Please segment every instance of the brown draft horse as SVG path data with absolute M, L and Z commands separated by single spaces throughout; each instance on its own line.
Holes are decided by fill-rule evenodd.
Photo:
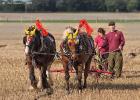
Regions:
M 56 45 L 54 37 L 49 33 L 50 34 L 46 37 L 42 36 L 40 31 L 34 27 L 32 26 L 31 25 L 28 29 L 29 34 L 24 37 L 23 39 L 23 43 L 25 46 L 26 63 L 28 65 L 29 71 L 29 78 L 31 82 L 31 88 L 34 89 L 34 88 L 45 89 L 52 90 L 50 84 L 51 83 L 47 81 L 48 76 L 51 79 L 49 74 L 47 76 L 47 71 L 49 72 L 49 69 L 54 60 L 55 55 L 53 54 L 56 53 Z M 34 67 L 35 68 L 39 69 L 39 80 L 37 84 L 37 82 L 34 71 Z M 31 33 L 33 32 L 34 30 L 34 35 L 30 34 Z
M 63 41 L 61 45 L 60 46 L 60 50 L 62 54 L 62 62 L 65 73 L 66 87 L 66 89 L 69 95 L 70 91 L 69 82 L 70 75 L 69 74 L 70 66 L 73 66 L 75 70 L 78 77 L 78 90 L 82 91 L 82 88 L 86 88 L 87 86 L 87 82 L 86 80 L 88 76 L 88 74 L 90 67 L 91 61 L 95 51 L 93 43 L 92 44 L 93 40 L 92 37 L 88 37 L 86 33 L 81 33 L 76 37 L 78 38 L 72 38 L 67 40 L 66 43 L 66 51 L 64 51 L 64 43 Z M 84 70 L 84 84 L 82 87 L 82 73 Z

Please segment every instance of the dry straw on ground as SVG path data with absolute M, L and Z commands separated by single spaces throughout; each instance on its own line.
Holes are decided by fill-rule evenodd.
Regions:
M 84 90 L 83 93 L 79 94 L 76 89 L 76 81 L 74 80 L 74 76 L 75 75 L 71 74 L 71 94 L 66 96 L 65 92 L 65 88 L 64 74 L 60 73 L 53 73 L 54 85 L 53 90 L 54 88 L 54 92 L 53 95 L 49 96 L 45 95 L 40 95 L 42 94 L 41 92 L 33 91 L 28 91 L 29 80 L 28 79 L 28 69 L 26 65 L 25 67 L 24 60 L 24 48 L 22 44 L 22 40 L 23 32 L 25 24 L 19 23 L 8 23 L 10 24 L 2 23 L 4 24 L 0 24 L 1 29 L 0 30 L 0 45 L 3 45 L 0 49 L 0 100 L 33 100 L 39 96 L 42 96 L 38 99 L 41 100 L 139 100 L 140 96 L 140 54 L 133 49 L 139 49 L 140 40 L 139 29 L 140 23 L 133 23 L 133 25 L 130 23 L 121 24 L 117 24 L 118 28 L 124 32 L 126 39 L 126 45 L 124 49 L 124 58 L 125 62 L 124 64 L 122 77 L 118 79 L 110 80 L 103 79 L 99 79 L 99 84 L 97 84 L 94 78 L 94 76 L 90 75 L 89 76 L 88 81 L 88 85 L 87 89 Z M 55 24 L 51 23 L 53 24 L 47 24 L 47 26 L 50 32 L 52 32 L 55 36 L 57 40 L 57 45 L 59 45 L 61 40 L 61 35 L 64 29 L 68 24 L 69 23 L 62 24 L 58 24 L 60 23 Z M 95 29 L 94 35 L 95 34 L 98 27 L 103 27 L 107 29 L 107 24 L 93 24 L 95 23 L 91 24 Z M 132 51 L 138 55 L 133 58 L 127 59 L 127 55 L 132 52 Z M 54 68 L 58 68 L 62 66 L 60 62 L 56 62 L 51 66 Z M 70 22 L 70 25 L 74 26 L 77 24 L 71 24 Z M 57 46 L 57 50 L 59 51 L 59 49 Z M 30 24 L 29 22 L 28 25 Z

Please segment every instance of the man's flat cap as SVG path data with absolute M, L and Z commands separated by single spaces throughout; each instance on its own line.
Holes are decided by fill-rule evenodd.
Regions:
M 109 26 L 115 26 L 115 22 L 114 21 L 110 21 L 108 25 Z

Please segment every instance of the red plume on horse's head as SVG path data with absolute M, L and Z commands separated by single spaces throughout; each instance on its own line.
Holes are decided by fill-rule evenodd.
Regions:
M 79 25 L 79 27 L 81 27 L 87 22 L 85 21 L 87 20 L 84 19 L 80 20 Z
M 91 27 L 85 19 L 81 19 L 83 20 L 80 20 L 79 24 L 79 28 L 84 27 L 86 29 L 88 36 L 91 36 L 91 34 L 93 31 L 92 27 Z
M 41 31 L 41 35 L 43 36 L 47 36 L 48 34 L 48 33 L 45 29 L 44 27 L 43 29 L 43 26 L 39 19 L 36 20 L 36 25 L 37 29 Z

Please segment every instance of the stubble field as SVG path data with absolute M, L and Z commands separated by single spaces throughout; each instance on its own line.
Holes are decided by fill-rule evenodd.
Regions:
M 126 40 L 126 44 L 123 51 L 124 59 L 124 63 L 122 77 L 118 79 L 111 80 L 103 79 L 99 79 L 99 83 L 97 84 L 95 80 L 93 75 L 89 75 L 87 89 L 86 89 L 80 94 L 77 92 L 76 87 L 76 81 L 74 80 L 74 76 L 75 75 L 71 74 L 71 80 L 70 78 L 71 86 L 71 93 L 70 95 L 66 95 L 65 90 L 65 85 L 64 74 L 62 73 L 52 73 L 54 82 L 54 87 L 53 85 L 54 92 L 51 96 L 43 95 L 41 95 L 41 92 L 33 91 L 29 91 L 28 89 L 29 85 L 28 74 L 28 69 L 24 61 L 25 58 L 24 53 L 24 47 L 22 43 L 22 38 L 24 35 L 24 28 L 29 25 L 31 25 L 34 23 L 0 23 L 0 100 L 33 100 L 38 97 L 39 100 L 94 100 L 139 100 L 140 98 L 140 45 L 139 47 L 140 41 L 140 35 L 139 31 L 140 27 L 140 23 L 117 23 L 117 28 L 123 32 L 125 36 Z M 44 26 L 46 26 L 49 32 L 50 32 L 55 36 L 57 44 L 57 51 L 59 51 L 59 45 L 61 41 L 62 37 L 63 29 L 64 31 L 65 27 L 70 25 L 75 27 L 79 23 L 44 23 Z M 106 29 L 108 32 L 108 28 L 107 23 L 90 23 L 90 24 L 94 29 L 93 38 L 97 33 L 97 28 L 102 27 Z M 62 64 L 59 62 L 55 61 L 52 66 L 54 68 L 61 68 Z M 137 55 L 134 57 L 130 57 L 129 54 L 133 52 Z M 140 18 L 138 13 L 137 15 L 136 13 L 137 18 Z M 91 16 L 90 13 L 89 16 Z M 132 16 L 131 13 L 130 16 Z M 13 16 L 15 15 L 10 15 Z M 64 17 L 65 19 L 65 14 Z

